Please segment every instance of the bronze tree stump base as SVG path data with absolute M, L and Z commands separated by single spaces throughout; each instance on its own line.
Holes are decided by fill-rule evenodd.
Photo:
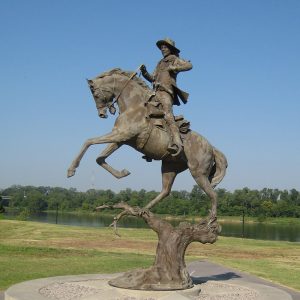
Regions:
M 171 280 L 160 281 L 159 271 L 156 267 L 152 267 L 148 269 L 143 269 L 133 270 L 125 273 L 121 276 L 107 282 L 112 286 L 120 288 L 140 290 L 168 291 L 169 290 L 180 290 L 192 288 L 193 284 L 191 279 L 188 274 L 182 281 L 178 280 Z
M 113 223 L 116 227 L 116 223 L 123 215 L 130 215 L 143 218 L 150 228 L 156 232 L 158 236 L 158 241 L 155 260 L 153 266 L 147 269 L 142 269 L 130 271 L 115 279 L 109 281 L 110 286 L 129 289 L 146 290 L 178 290 L 187 289 L 193 287 L 192 281 L 186 269 L 186 265 L 184 259 L 185 252 L 188 245 L 193 242 L 208 243 L 214 243 L 217 239 L 220 229 L 216 219 L 212 220 L 203 219 L 197 224 L 192 224 L 185 222 L 180 223 L 176 228 L 169 223 L 157 217 L 149 211 L 138 207 L 131 207 L 126 203 L 122 202 L 112 206 L 104 205 L 96 209 L 111 208 L 122 208 L 124 211 L 120 213 Z

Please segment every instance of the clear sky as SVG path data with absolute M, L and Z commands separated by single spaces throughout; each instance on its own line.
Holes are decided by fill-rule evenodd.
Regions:
M 32 1 L 2 0 L 0 4 L 0 141 L 1 145 L 0 168 L 0 189 L 14 184 L 73 187 L 83 191 L 90 188 L 120 190 L 125 188 L 153 190 L 161 190 L 160 162 L 148 163 L 141 158 L 141 154 L 128 147 L 124 146 L 112 155 L 108 162 L 118 169 L 126 168 L 133 174 L 119 181 L 97 165 L 95 159 L 106 145 L 94 146 L 88 151 L 74 177 L 66 179 L 66 171 L 84 141 L 88 138 L 103 135 L 111 130 L 115 116 L 105 120 L 98 118 L 94 102 L 85 80 L 114 67 L 120 67 L 126 70 L 134 70 L 143 62 L 151 72 L 162 55 L 155 45 L 156 41 L 165 37 L 172 37 L 181 51 L 181 57 L 190 60 L 194 67 L 190 72 L 178 74 L 178 86 L 190 93 L 189 104 L 174 109 L 177 114 L 184 114 L 191 122 L 192 128 L 203 135 L 227 156 L 229 164 L 227 175 L 219 187 L 231 190 L 246 187 L 257 189 L 265 187 L 284 189 L 300 188 L 299 174 L 300 160 L 300 1 L 254 0 L 237 0 L 143 1 L 139 0 L 121 1 L 108 1 L 100 0 L 78 1 L 72 0 Z M 187 170 L 178 176 L 174 185 L 175 190 L 190 190 L 195 183 Z

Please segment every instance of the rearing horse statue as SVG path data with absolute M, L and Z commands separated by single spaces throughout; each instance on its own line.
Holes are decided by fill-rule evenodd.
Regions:
M 217 211 L 217 197 L 214 187 L 222 180 L 225 175 L 227 165 L 227 161 L 224 155 L 210 144 L 206 139 L 199 134 L 191 130 L 185 135 L 183 142 L 184 150 L 181 156 L 174 157 L 170 155 L 166 155 L 170 137 L 167 131 L 155 126 L 149 131 L 150 121 L 148 117 L 148 112 L 145 104 L 148 100 L 149 96 L 152 92 L 146 83 L 132 73 L 126 72 L 119 69 L 115 69 L 105 72 L 93 79 L 88 81 L 94 97 L 99 116 L 102 118 L 107 118 L 107 108 L 113 114 L 115 113 L 114 102 L 118 105 L 119 111 L 119 115 L 116 119 L 114 126 L 111 132 L 105 135 L 86 140 L 80 152 L 73 161 L 68 171 L 68 177 L 73 176 L 84 154 L 91 145 L 100 144 L 109 144 L 99 156 L 96 160 L 98 164 L 117 178 L 121 178 L 131 174 L 126 170 L 120 171 L 116 170 L 106 163 L 105 159 L 124 144 L 129 145 L 149 158 L 162 161 L 161 174 L 162 172 L 162 189 L 159 195 L 150 201 L 145 207 L 145 209 L 150 209 L 160 201 L 169 195 L 176 176 L 187 169 L 189 169 L 194 179 L 201 188 L 209 197 L 212 203 L 210 214 L 210 221 L 216 219 Z

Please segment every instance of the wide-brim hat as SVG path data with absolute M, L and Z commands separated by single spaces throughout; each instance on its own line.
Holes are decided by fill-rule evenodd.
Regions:
M 174 52 L 180 53 L 180 50 L 179 49 L 175 47 L 175 43 L 172 39 L 168 38 L 165 38 L 165 39 L 157 41 L 156 44 L 159 49 L 162 45 L 166 45 L 171 48 Z

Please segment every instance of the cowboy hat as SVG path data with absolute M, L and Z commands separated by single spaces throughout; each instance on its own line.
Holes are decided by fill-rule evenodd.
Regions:
M 159 49 L 163 45 L 167 45 L 172 50 L 175 52 L 179 53 L 180 51 L 179 49 L 175 47 L 175 42 L 169 38 L 165 38 L 165 39 L 157 41 L 156 44 Z

